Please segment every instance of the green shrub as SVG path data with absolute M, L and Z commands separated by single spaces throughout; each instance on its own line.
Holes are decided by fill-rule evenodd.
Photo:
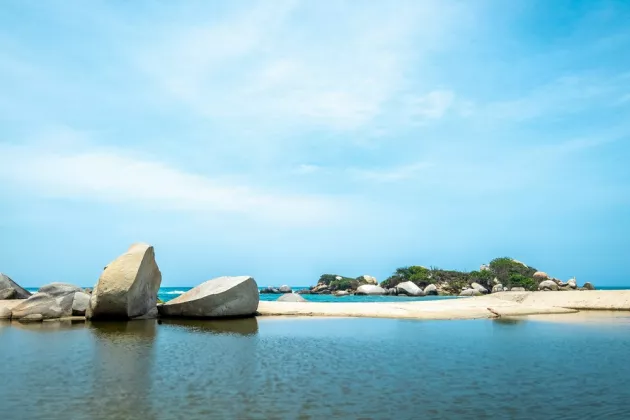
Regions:
M 363 281 L 358 280 L 360 279 L 355 279 L 334 274 L 323 274 L 320 278 L 318 283 L 323 283 L 330 286 L 331 290 L 345 290 L 350 289 L 355 290 L 361 284 L 366 283 Z M 342 277 L 338 281 L 337 277 Z
M 507 281 L 507 287 L 511 288 L 512 287 L 523 287 L 527 290 L 533 291 L 537 290 L 538 284 L 536 280 L 531 277 L 527 277 L 520 274 L 516 273 L 511 275 Z
M 508 257 L 504 257 L 500 258 L 497 258 L 491 261 L 489 265 L 490 270 L 499 281 L 503 284 L 508 284 L 510 277 L 514 274 L 518 274 L 525 277 L 532 278 L 534 273 L 537 271 L 535 268 L 524 265 Z

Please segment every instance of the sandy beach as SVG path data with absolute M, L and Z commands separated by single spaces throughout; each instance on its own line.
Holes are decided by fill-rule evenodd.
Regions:
M 562 291 L 560 292 L 503 292 L 485 296 L 439 301 L 388 303 L 343 303 L 283 302 L 260 302 L 258 309 L 259 316 L 312 316 L 388 318 L 436 320 L 493 318 L 507 316 L 552 315 L 575 314 L 581 311 L 603 310 L 630 311 L 630 291 L 578 291 L 574 292 Z

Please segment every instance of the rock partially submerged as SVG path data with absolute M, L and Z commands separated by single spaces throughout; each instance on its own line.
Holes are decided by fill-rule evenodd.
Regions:
M 31 296 L 31 293 L 24 289 L 16 283 L 8 276 L 0 272 L 0 300 L 9 299 L 26 299 Z
M 105 268 L 93 290 L 86 316 L 93 319 L 128 319 L 145 316 L 153 311 L 157 302 L 157 295 L 161 282 L 161 273 L 155 260 L 154 248 L 147 244 L 139 243 L 131 246 L 128 251 L 109 264 Z
M 43 319 L 51 319 L 62 318 L 72 316 L 72 308 L 75 294 L 82 293 L 82 289 L 76 286 L 65 283 L 51 283 L 40 288 L 39 291 L 13 308 L 11 318 L 18 320 L 25 318 L 30 320 Z
M 284 294 L 277 299 L 278 302 L 307 302 L 307 300 L 298 294 L 290 293 L 286 293 L 288 294 Z
M 255 314 L 259 301 L 258 288 L 254 278 L 246 276 L 238 277 L 220 277 L 201 284 L 172 300 L 158 307 L 159 315 L 170 317 L 189 317 L 200 318 L 250 316 Z
M 90 295 L 84 292 L 75 292 L 72 307 L 72 316 L 84 316 L 86 313 L 88 306 L 89 308 Z
M 358 287 L 355 293 L 357 295 L 383 295 L 387 292 L 382 287 L 374 285 L 369 285 L 365 284 L 367 285 L 362 285 Z

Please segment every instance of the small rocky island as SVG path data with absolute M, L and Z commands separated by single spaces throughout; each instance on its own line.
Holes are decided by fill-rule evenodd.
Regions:
M 365 275 L 354 278 L 333 274 L 323 274 L 315 286 L 296 292 L 302 294 L 329 294 L 340 297 L 351 295 L 379 295 L 412 296 L 418 297 L 430 295 L 459 296 L 478 296 L 486 294 L 507 291 L 554 291 L 595 290 L 594 286 L 587 281 L 580 288 L 574 278 L 564 281 L 553 277 L 526 264 L 508 257 L 494 259 L 488 264 L 481 265 L 478 271 L 467 272 L 415 266 L 399 268 L 388 278 L 379 284 L 373 276 Z M 263 289 L 261 293 L 292 293 L 292 289 L 287 286 L 282 286 L 278 288 L 270 287 Z

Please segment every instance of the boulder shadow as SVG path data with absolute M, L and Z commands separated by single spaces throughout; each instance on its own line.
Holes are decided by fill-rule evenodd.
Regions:
M 191 332 L 203 333 L 220 334 L 247 336 L 256 335 L 258 332 L 258 323 L 256 317 L 250 317 L 248 318 L 212 319 L 193 319 L 167 318 L 161 319 L 160 322 L 163 325 L 179 327 L 186 329 Z

